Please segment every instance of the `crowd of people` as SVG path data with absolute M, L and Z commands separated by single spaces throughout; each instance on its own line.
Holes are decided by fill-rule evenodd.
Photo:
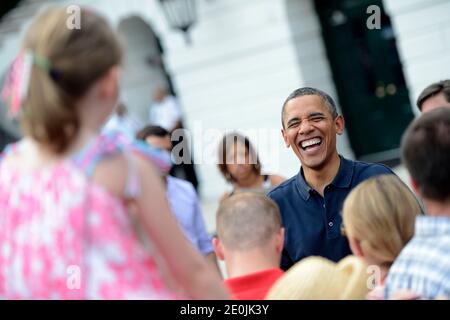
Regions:
M 0 299 L 224 299 L 252 300 L 269 299 L 370 299 L 450 299 L 450 79 L 432 84 L 420 95 L 417 104 L 422 113 L 407 129 L 401 143 L 401 158 L 411 177 L 411 189 L 387 166 L 345 159 L 337 150 L 336 138 L 345 131 L 345 122 L 332 97 L 321 90 L 307 87 L 294 90 L 281 106 L 282 138 L 299 160 L 299 172 L 292 178 L 263 174 L 258 154 L 248 138 L 236 132 L 224 136 L 218 148 L 218 170 L 233 189 L 221 197 L 216 219 L 216 235 L 211 237 L 206 228 L 195 184 L 170 175 L 173 170 L 171 133 L 182 126 L 180 112 L 173 98 L 161 90 L 149 115 L 149 125 L 136 131 L 124 105 L 118 108 L 119 74 L 123 51 L 116 34 L 103 17 L 91 10 L 81 9 L 82 29 L 67 29 L 65 7 L 50 7 L 36 18 L 26 34 L 21 53 L 11 69 L 3 95 L 21 122 L 24 138 L 6 149 L 0 159 Z M 217 261 L 224 260 L 227 277 L 223 276 Z

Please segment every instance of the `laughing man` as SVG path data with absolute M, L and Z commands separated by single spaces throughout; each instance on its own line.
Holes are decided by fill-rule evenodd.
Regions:
M 285 271 L 298 261 L 309 256 L 321 256 L 337 262 L 351 253 L 347 240 L 341 234 L 342 217 L 340 213 L 344 200 L 353 188 L 361 182 L 373 176 L 383 174 L 394 174 L 391 170 L 383 165 L 366 163 L 348 160 L 338 154 L 336 147 L 336 136 L 344 133 L 344 117 L 338 114 L 334 100 L 326 93 L 314 88 L 301 88 L 294 91 L 287 99 L 283 106 L 282 113 L 282 134 L 287 147 L 292 149 L 302 164 L 299 173 L 276 188 L 267 195 L 279 205 L 285 231 L 285 241 L 282 258 L 281 266 Z

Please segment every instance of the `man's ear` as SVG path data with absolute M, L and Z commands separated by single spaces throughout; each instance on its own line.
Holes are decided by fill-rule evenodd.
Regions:
M 220 241 L 218 238 L 219 237 L 214 237 L 212 240 L 213 247 L 216 255 L 218 259 L 224 261 L 225 259 L 225 258 L 221 242 Z
M 285 230 L 284 228 L 280 228 L 280 229 L 276 236 L 276 248 L 278 253 L 281 253 L 284 247 L 285 235 Z
M 411 177 L 409 177 L 410 181 L 410 184 L 415 194 L 419 196 L 420 197 L 422 196 L 420 188 L 415 180 Z
M 286 130 L 284 128 L 281 130 L 282 136 L 283 137 L 286 147 L 288 148 L 290 147 L 290 143 L 288 142 Z
M 360 242 L 356 239 L 352 237 L 348 237 L 348 239 L 350 246 L 351 250 L 355 256 L 359 257 L 364 258 L 364 254 L 361 247 Z
M 336 132 L 338 135 L 342 135 L 344 133 L 345 125 L 345 121 L 343 116 L 342 115 L 338 115 L 338 117 L 334 120 L 335 124 Z

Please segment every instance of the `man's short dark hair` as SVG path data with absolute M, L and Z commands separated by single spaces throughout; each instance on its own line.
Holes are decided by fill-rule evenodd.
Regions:
M 434 83 L 429 86 L 423 90 L 419 97 L 417 101 L 417 105 L 420 111 L 421 109 L 422 112 L 422 107 L 424 102 L 428 99 L 441 93 L 443 93 L 446 100 L 450 103 L 450 80 L 443 80 L 436 83 Z
M 286 106 L 288 102 L 294 99 L 302 96 L 313 95 L 319 96 L 323 101 L 328 108 L 330 112 L 334 119 L 338 117 L 338 113 L 336 104 L 332 97 L 328 94 L 321 90 L 314 88 L 308 87 L 304 87 L 294 90 L 288 97 L 284 103 L 282 109 L 282 114 L 281 116 L 283 128 L 284 128 L 284 115 Z
M 446 200 L 450 199 L 450 109 L 446 108 L 439 108 L 424 114 L 413 122 L 409 127 L 403 137 L 401 148 L 402 160 L 406 166 L 412 178 L 419 187 L 424 198 L 442 202 Z
M 152 126 L 147 126 L 140 130 L 136 135 L 137 139 L 144 141 L 149 137 L 154 136 L 162 138 L 168 136 L 170 136 L 170 132 L 163 128 L 159 126 L 151 125 Z

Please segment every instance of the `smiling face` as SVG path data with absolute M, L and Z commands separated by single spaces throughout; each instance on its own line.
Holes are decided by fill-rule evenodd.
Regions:
M 314 95 L 305 95 L 293 99 L 288 102 L 285 107 L 283 121 L 284 127 L 282 131 L 283 137 L 287 147 L 291 147 L 301 162 L 303 167 L 315 170 L 319 170 L 326 166 L 337 152 L 336 147 L 336 134 L 342 135 L 344 128 L 344 120 L 341 115 L 334 119 L 329 109 L 320 96 Z
M 229 149 L 227 153 L 226 166 L 228 171 L 238 184 L 242 180 L 247 178 L 253 174 L 255 174 L 254 165 L 255 161 L 244 144 L 237 142 L 232 145 Z

